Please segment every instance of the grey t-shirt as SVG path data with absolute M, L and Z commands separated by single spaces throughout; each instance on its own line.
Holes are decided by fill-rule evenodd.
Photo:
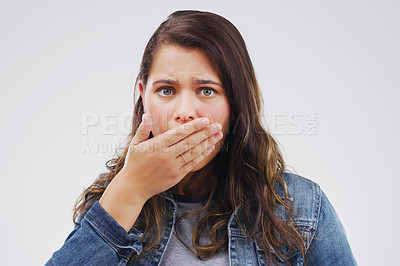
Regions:
M 208 265 L 212 266 L 219 265 L 229 265 L 228 250 L 219 253 L 207 260 L 201 260 L 196 256 L 176 237 L 175 231 L 174 229 L 171 238 L 167 245 L 160 265 Z M 198 210 L 203 206 L 201 202 L 192 202 L 183 196 L 178 196 L 176 199 L 178 209 L 177 212 L 177 217 L 179 220 L 176 226 L 178 234 L 185 244 L 193 250 L 192 241 L 192 232 L 196 223 L 200 217 L 195 217 L 190 215 L 179 219 L 182 215 L 184 213 L 188 211 Z M 200 243 L 209 243 L 209 238 L 208 234 L 203 234 L 200 239 Z

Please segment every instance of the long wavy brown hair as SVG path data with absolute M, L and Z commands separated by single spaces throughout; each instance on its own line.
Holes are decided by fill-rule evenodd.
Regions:
M 232 213 L 238 208 L 241 212 L 240 225 L 262 248 L 271 262 L 276 262 L 276 257 L 285 258 L 284 250 L 300 249 L 305 260 L 305 250 L 302 239 L 293 220 L 293 211 L 282 174 L 285 169 L 285 163 L 277 144 L 262 124 L 262 98 L 252 63 L 242 36 L 233 24 L 221 16 L 208 12 L 186 10 L 173 12 L 156 30 L 146 46 L 135 85 L 135 99 L 139 79 L 146 85 L 156 51 L 163 45 L 170 44 L 190 49 L 200 49 L 206 54 L 216 70 L 221 80 L 230 104 L 229 131 L 222 148 L 209 164 L 198 172 L 207 173 L 207 180 L 201 184 L 207 187 L 208 194 L 204 201 L 204 206 L 199 212 L 206 209 L 206 213 L 197 224 L 192 235 L 192 243 L 195 254 L 201 258 L 208 258 L 227 248 L 228 242 L 227 223 Z M 74 222 L 79 214 L 83 214 L 101 197 L 107 186 L 123 167 L 130 142 L 140 123 L 144 110 L 141 96 L 139 96 L 135 104 L 132 122 L 132 131 L 122 153 L 107 161 L 106 165 L 108 172 L 102 173 L 91 186 L 87 188 L 76 202 L 74 214 Z M 163 230 L 166 208 L 165 199 L 160 195 L 155 195 L 146 202 L 135 224 L 136 227 L 144 232 L 143 240 L 144 252 L 149 251 L 159 244 Z M 196 189 L 195 174 L 184 188 L 185 193 L 191 195 Z M 289 219 L 281 219 L 273 212 L 278 206 L 282 207 Z M 199 244 L 202 231 L 208 232 L 211 241 L 206 244 Z M 275 190 L 277 184 L 285 190 L 283 199 Z

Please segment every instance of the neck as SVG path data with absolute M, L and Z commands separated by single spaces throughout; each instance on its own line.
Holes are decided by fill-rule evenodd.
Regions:
M 185 195 L 184 188 L 186 184 L 190 181 L 189 186 L 187 189 L 189 193 L 193 192 L 193 194 L 201 195 L 206 193 L 206 187 L 204 186 L 205 180 L 208 175 L 207 171 L 204 171 L 203 169 L 196 172 L 191 172 L 186 175 L 180 182 L 171 189 L 172 192 L 176 194 Z M 189 180 L 195 175 L 194 180 Z

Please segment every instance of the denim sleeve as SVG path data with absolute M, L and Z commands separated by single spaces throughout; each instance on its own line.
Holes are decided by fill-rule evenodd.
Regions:
M 331 204 L 322 190 L 321 191 L 321 201 L 319 215 L 318 226 L 313 239 L 306 254 L 307 265 L 344 265 L 348 266 L 357 265 L 346 236 L 345 230 L 336 212 Z
M 91 209 L 82 217 L 81 215 L 77 222 L 79 223 L 69 235 L 61 248 L 54 253 L 46 265 L 125 265 L 133 252 L 139 254 L 142 250 L 142 245 L 138 238 L 143 234 L 133 227 L 128 233 L 104 210 L 97 200 Z

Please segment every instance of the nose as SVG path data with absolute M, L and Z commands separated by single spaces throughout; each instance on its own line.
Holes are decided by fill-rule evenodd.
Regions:
M 175 121 L 179 123 L 179 124 L 183 124 L 191 121 L 197 118 L 196 109 L 195 96 L 193 96 L 191 91 L 189 90 L 183 90 L 183 92 L 179 95 L 181 96 L 176 103 L 177 104 L 176 109 L 175 117 Z

